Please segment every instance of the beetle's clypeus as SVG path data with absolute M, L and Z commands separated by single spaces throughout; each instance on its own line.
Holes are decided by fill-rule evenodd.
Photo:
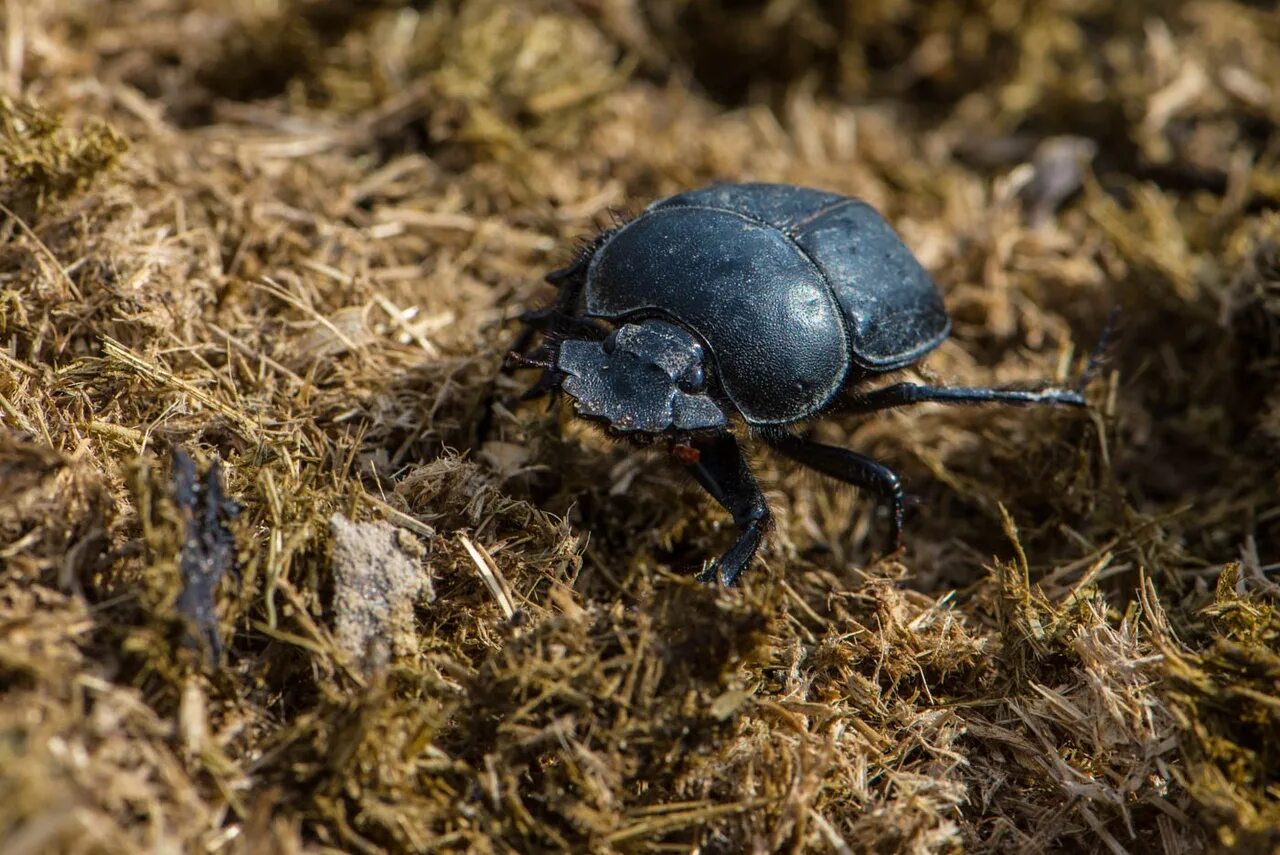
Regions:
M 574 400 L 576 411 L 614 435 L 644 442 L 667 440 L 673 455 L 732 516 L 741 533 L 734 545 L 700 576 L 730 586 L 750 563 L 769 524 L 769 508 L 730 428 L 738 420 L 778 453 L 836 479 L 871 490 L 891 505 L 893 543 L 900 543 L 904 495 L 898 477 L 885 465 L 853 451 L 813 442 L 794 432 L 795 425 L 832 409 L 865 413 L 921 402 L 1085 405 L 1081 387 L 1032 390 L 928 386 L 898 383 L 862 392 L 868 380 L 910 365 L 938 346 L 951 331 L 948 314 L 933 280 L 885 220 L 864 201 L 828 192 L 780 184 L 719 184 L 659 200 L 633 220 L 600 236 L 573 264 L 546 276 L 560 291 L 551 307 L 522 315 L 525 326 L 508 359 L 508 367 L 540 367 L 544 371 L 525 399 L 561 390 Z M 538 331 L 544 334 L 540 347 L 528 349 Z

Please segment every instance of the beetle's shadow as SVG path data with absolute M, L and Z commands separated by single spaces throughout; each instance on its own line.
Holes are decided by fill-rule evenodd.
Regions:
M 590 536 L 589 564 L 642 563 L 689 575 L 733 542 L 733 521 L 660 446 L 648 451 L 612 438 L 572 414 L 562 398 L 505 406 L 527 386 L 527 377 L 501 375 L 496 352 L 477 357 L 425 363 L 391 377 L 362 403 L 366 427 L 355 453 L 366 488 L 375 496 L 392 490 L 415 469 L 451 454 L 470 462 L 477 479 L 487 487 L 569 521 L 575 531 Z M 905 431 L 886 431 L 857 441 L 863 421 L 893 416 L 834 416 L 837 432 L 824 438 L 870 454 L 902 474 L 908 494 L 904 557 L 912 572 L 906 583 L 925 591 L 964 586 L 983 576 L 993 556 L 1009 555 L 1011 547 L 1000 520 L 996 501 L 1005 501 L 1038 556 L 1071 561 L 1079 552 L 1049 525 L 1034 526 L 1036 520 L 1063 520 L 1062 508 L 1043 497 L 1054 465 L 1070 463 L 1094 438 L 1083 427 L 1073 432 L 1068 419 L 1036 414 L 1027 428 L 1027 413 L 985 408 L 934 410 L 921 417 L 941 422 L 954 434 L 975 435 L 930 463 L 932 433 L 915 436 L 914 418 Z M 807 565 L 851 580 L 891 552 L 886 509 L 875 496 L 798 467 L 753 441 L 748 456 L 779 515 L 789 517 L 788 544 L 771 537 L 764 553 L 774 563 Z M 1029 460 L 1024 439 L 1009 435 L 989 446 L 982 437 L 998 436 L 1013 427 L 1037 440 Z M 467 527 L 468 519 L 447 513 L 432 525 Z M 803 515 L 826 516 L 819 524 L 795 519 Z M 480 431 L 486 418 L 491 419 L 486 436 Z
M 574 527 L 589 533 L 595 554 L 603 561 L 631 561 L 638 553 L 678 573 L 694 572 L 711 555 L 706 552 L 708 535 L 718 543 L 721 537 L 714 529 L 733 526 L 726 513 L 702 493 L 695 480 L 681 467 L 672 462 L 663 446 L 641 446 L 616 438 L 565 411 L 563 402 L 525 404 L 514 411 L 500 412 L 487 442 L 473 449 L 477 459 L 485 463 L 506 493 L 526 500 L 551 513 L 568 518 Z M 528 464 L 522 471 L 504 474 L 498 457 L 514 445 Z

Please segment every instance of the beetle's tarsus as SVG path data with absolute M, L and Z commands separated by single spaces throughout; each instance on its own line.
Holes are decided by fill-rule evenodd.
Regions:
M 707 563 L 694 577 L 697 582 L 705 584 L 711 584 L 717 582 L 718 576 L 719 560 Z
M 555 301 L 549 306 L 524 312 L 517 318 L 524 326 L 509 350 L 523 354 L 527 352 L 537 332 L 563 333 L 566 327 L 570 329 L 580 326 L 572 315 L 572 310 L 585 284 L 585 271 L 591 252 L 580 255 L 572 264 L 546 275 L 546 281 L 557 286 L 558 292 Z M 504 363 L 504 370 L 511 370 L 511 366 Z
M 1081 395 L 1097 376 L 1101 369 L 1107 362 L 1107 353 L 1119 322 L 1120 306 L 1115 304 L 1109 312 L 1104 327 L 1085 367 L 1077 381 L 1075 388 Z
M 896 383 L 855 397 L 849 406 L 852 412 L 863 414 L 914 404 L 927 402 L 957 404 L 999 403 L 1018 406 L 1033 405 L 1062 405 L 1082 407 L 1087 404 L 1080 390 L 1053 387 L 1035 390 L 977 387 L 937 387 L 906 383 Z
M 890 540 L 893 545 L 892 554 L 902 552 L 904 548 L 903 534 L 904 524 L 904 503 L 900 497 L 892 502 L 891 517 Z

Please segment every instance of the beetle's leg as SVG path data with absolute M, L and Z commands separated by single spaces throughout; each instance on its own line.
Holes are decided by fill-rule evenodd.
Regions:
M 895 384 L 853 397 L 848 404 L 848 410 L 857 413 L 868 413 L 910 404 L 928 402 L 963 404 L 1001 403 L 1020 406 L 1042 404 L 1081 407 L 1087 406 L 1084 392 L 1106 361 L 1106 353 L 1117 324 L 1120 308 L 1114 307 L 1109 314 L 1099 339 L 1074 387 L 1069 389 L 1057 387 L 1030 390 L 978 387 L 935 387 L 906 383 Z
M 558 330 L 568 318 L 585 284 L 585 264 L 579 261 L 568 267 L 553 272 L 547 275 L 547 281 L 558 286 L 558 292 L 555 301 L 550 305 L 543 308 L 524 312 L 518 319 L 524 326 L 511 347 L 512 352 L 523 353 L 527 352 L 535 334 L 548 327 Z
M 504 358 L 503 369 L 509 371 L 521 368 L 538 367 L 546 368 L 554 367 L 558 354 L 560 341 L 570 338 L 591 341 L 600 341 L 608 336 L 610 329 L 602 323 L 591 319 L 576 317 L 565 317 L 558 320 L 555 327 L 553 338 L 549 338 L 536 347 L 512 348 Z M 523 343 L 518 340 L 515 344 Z
M 499 371 L 505 373 L 519 367 L 530 358 L 555 365 L 558 346 L 558 340 L 566 334 L 576 334 L 589 339 L 603 338 L 609 331 L 598 323 L 573 316 L 572 311 L 585 286 L 587 268 L 594 253 L 611 233 L 612 229 L 605 231 L 570 264 L 547 274 L 545 280 L 558 288 L 556 299 L 550 306 L 522 313 L 518 319 L 524 326 L 513 342 Z M 525 392 L 519 400 L 532 400 L 554 392 L 558 387 L 559 373 L 546 367 L 535 385 Z M 477 424 L 477 443 L 484 443 L 492 428 L 495 394 L 492 390 L 486 399 L 483 412 Z M 538 332 L 546 332 L 550 340 L 541 348 L 531 348 L 534 337 Z
M 707 492 L 730 513 L 741 532 L 733 546 L 697 577 L 699 581 L 710 582 L 718 579 L 724 586 L 732 586 L 740 575 L 749 565 L 759 546 L 771 519 L 767 502 L 732 433 L 725 432 L 707 440 L 696 440 L 692 444 L 698 455 L 687 455 L 687 467 Z
M 518 402 L 526 402 L 539 399 L 555 392 L 559 391 L 563 375 L 552 367 L 543 370 L 536 382 L 518 397 Z
M 553 333 L 555 337 L 549 337 L 535 347 L 530 347 L 532 338 L 538 327 L 531 324 L 524 329 L 504 358 L 501 368 L 503 373 L 522 368 L 542 368 L 538 380 L 521 395 L 504 400 L 504 406 L 511 410 L 517 403 L 540 399 L 558 391 L 564 374 L 556 368 L 561 338 L 565 336 L 579 337 L 588 340 L 600 340 L 608 335 L 609 329 L 598 321 L 570 316 L 562 316 L 555 319 Z M 478 443 L 483 444 L 487 439 L 492 428 L 495 393 L 491 391 L 478 424 L 476 434 Z M 554 307 L 545 311 L 550 318 L 554 313 Z
M 566 266 L 550 272 L 544 277 L 545 281 L 553 285 L 559 286 L 568 281 L 575 279 L 581 281 L 585 280 L 584 275 L 592 257 L 593 250 L 589 250 L 578 255 L 573 262 Z
M 767 433 L 766 440 L 770 446 L 782 455 L 835 479 L 862 488 L 871 490 L 891 505 L 891 537 L 895 549 L 901 547 L 905 497 L 898 475 L 886 466 L 870 458 L 847 449 L 818 443 L 784 431 Z
M 525 326 L 513 344 L 511 350 L 521 353 L 526 352 L 535 333 L 549 326 L 562 333 L 564 321 L 571 318 L 573 308 L 585 286 L 589 264 L 595 252 L 615 229 L 610 229 L 603 232 L 567 266 L 550 272 L 544 277 L 546 282 L 558 288 L 556 299 L 550 306 L 525 312 L 518 318 Z
M 1049 388 L 1036 390 L 972 387 L 936 387 L 905 383 L 898 383 L 855 396 L 849 401 L 847 410 L 856 413 L 868 413 L 918 403 L 931 402 L 961 404 L 999 403 L 1014 405 L 1030 405 L 1043 404 L 1082 407 L 1087 405 L 1083 393 L 1077 389 Z
M 1107 360 L 1109 346 L 1117 328 L 1120 314 L 1120 305 L 1114 305 L 1110 311 L 1102 331 L 1085 367 L 1077 381 L 1075 388 L 1083 392 L 1096 376 Z

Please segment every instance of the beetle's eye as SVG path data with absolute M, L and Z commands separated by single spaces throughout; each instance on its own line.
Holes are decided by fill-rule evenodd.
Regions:
M 681 391 L 692 394 L 700 392 L 705 388 L 706 382 L 705 372 L 702 365 L 698 364 L 685 373 L 678 385 Z
M 603 349 L 606 354 L 612 354 L 616 348 L 618 334 L 618 330 L 616 329 L 610 332 L 602 344 Z

